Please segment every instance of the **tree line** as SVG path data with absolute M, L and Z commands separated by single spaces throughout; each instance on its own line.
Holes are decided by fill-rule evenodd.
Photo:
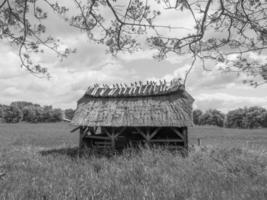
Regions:
M 29 102 L 21 101 L 15 101 L 17 102 L 13 102 L 9 105 L 0 105 L 0 117 L 1 121 L 8 123 L 28 122 L 32 123 L 49 122 L 57 122 L 61 121 L 66 118 L 67 119 L 72 119 L 72 118 L 74 114 L 74 110 L 73 109 L 69 109 L 63 110 L 58 108 L 54 108 L 51 106 L 43 106 Z
M 215 109 L 211 109 L 204 112 L 204 111 L 197 109 L 193 111 L 193 120 L 195 125 L 208 125 L 221 127 L 234 128 L 262 128 L 267 127 L 267 110 L 264 108 L 256 106 L 251 107 L 247 107 L 235 109 L 228 112 L 226 114 L 220 111 Z M 0 105 L 0 121 L 8 123 L 28 122 L 32 123 L 49 122 L 58 122 L 67 119 L 72 120 L 74 113 L 74 109 L 67 109 L 63 110 L 58 108 L 54 108 L 51 106 L 43 106 L 29 102 L 21 101 L 17 101 L 12 103 L 9 105 Z
M 214 109 L 207 110 L 206 112 L 200 111 L 202 110 L 197 109 L 193 111 L 193 120 L 195 125 L 210 125 L 229 128 L 245 128 L 249 129 L 256 128 L 266 128 L 267 126 L 267 110 L 264 108 L 256 106 L 252 106 L 254 107 L 247 107 L 235 109 L 228 112 L 226 114 L 218 110 Z

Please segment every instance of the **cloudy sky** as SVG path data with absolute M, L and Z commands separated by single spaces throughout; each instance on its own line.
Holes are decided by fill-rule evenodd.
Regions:
M 21 68 L 18 56 L 18 48 L 14 46 L 10 46 L 6 41 L 0 41 L 0 104 L 8 104 L 14 101 L 29 101 L 45 105 L 51 105 L 62 108 L 76 108 L 76 102 L 83 94 L 89 85 L 95 83 L 109 83 L 120 82 L 142 81 L 154 79 L 165 79 L 170 80 L 175 77 L 179 77 L 184 78 L 185 72 L 189 67 L 192 60 L 188 57 L 184 56 L 179 57 L 170 55 L 168 58 L 160 62 L 152 58 L 155 51 L 148 49 L 131 54 L 121 53 L 118 56 L 114 57 L 106 53 L 105 47 L 97 45 L 89 41 L 84 33 L 73 30 L 61 21 L 55 19 L 50 25 L 50 32 L 59 37 L 66 46 L 77 49 L 77 52 L 61 62 L 51 53 L 47 53 L 36 57 L 35 60 L 48 68 L 52 79 L 38 78 Z M 250 87 L 242 83 L 243 76 L 238 76 L 233 73 L 223 73 L 217 70 L 212 62 L 208 66 L 212 71 L 204 71 L 199 63 L 196 64 L 189 76 L 186 87 L 189 92 L 195 99 L 195 108 L 199 108 L 204 110 L 214 108 L 224 111 L 240 107 L 256 105 L 266 107 L 267 109 L 267 85 L 263 85 L 257 88 Z M 173 16 L 166 16 L 165 20 L 172 20 Z M 266 55 L 261 55 L 260 59 L 266 60 Z M 186 17 L 184 21 L 186 27 Z

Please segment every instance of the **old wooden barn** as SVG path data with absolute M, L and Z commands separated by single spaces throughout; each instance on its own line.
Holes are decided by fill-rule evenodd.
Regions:
M 74 130 L 80 130 L 80 147 L 99 148 L 107 148 L 120 149 L 125 147 L 134 146 L 142 144 L 155 145 L 168 145 L 169 148 L 188 148 L 188 126 L 192 126 L 192 105 L 194 100 L 185 90 L 184 86 L 177 80 L 170 81 L 172 82 L 161 81 L 157 84 L 156 82 L 137 83 L 133 83 L 129 86 L 125 84 L 117 84 L 112 86 L 104 85 L 100 86 L 96 84 L 89 87 L 84 95 L 78 102 L 77 108 L 71 123 L 79 127 Z

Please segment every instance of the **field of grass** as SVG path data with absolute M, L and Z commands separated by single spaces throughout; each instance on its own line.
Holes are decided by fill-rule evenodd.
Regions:
M 25 124 L 0 124 L 0 174 L 4 173 L 0 178 L 0 200 L 11 199 L 19 200 L 40 199 L 72 199 L 76 200 L 85 199 L 149 199 L 208 200 L 237 200 L 241 199 L 248 200 L 267 200 L 267 129 L 249 130 L 225 129 L 213 127 L 195 127 L 189 129 L 189 141 L 191 145 L 196 143 L 197 138 L 201 138 L 202 147 L 193 148 L 188 157 L 183 159 L 178 152 L 169 152 L 163 149 L 144 149 L 140 151 L 128 150 L 119 155 L 109 156 L 94 155 L 79 157 L 74 150 L 78 143 L 78 134 L 68 132 L 74 127 L 66 123 L 32 124 Z

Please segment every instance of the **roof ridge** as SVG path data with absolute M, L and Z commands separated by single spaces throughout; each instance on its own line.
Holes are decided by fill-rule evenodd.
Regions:
M 101 86 L 98 84 L 94 84 L 93 86 L 89 86 L 86 92 L 87 97 L 88 96 L 95 97 L 115 97 L 136 96 L 147 96 L 162 95 L 171 93 L 180 90 L 184 90 L 184 86 L 185 85 L 181 84 L 180 79 L 174 79 L 169 82 L 167 82 L 164 78 L 163 82 L 161 79 L 158 84 L 156 81 L 146 81 L 144 85 L 142 81 L 131 83 L 128 85 L 125 83 L 116 84 L 112 84 L 112 86 L 106 84 L 102 84 Z

